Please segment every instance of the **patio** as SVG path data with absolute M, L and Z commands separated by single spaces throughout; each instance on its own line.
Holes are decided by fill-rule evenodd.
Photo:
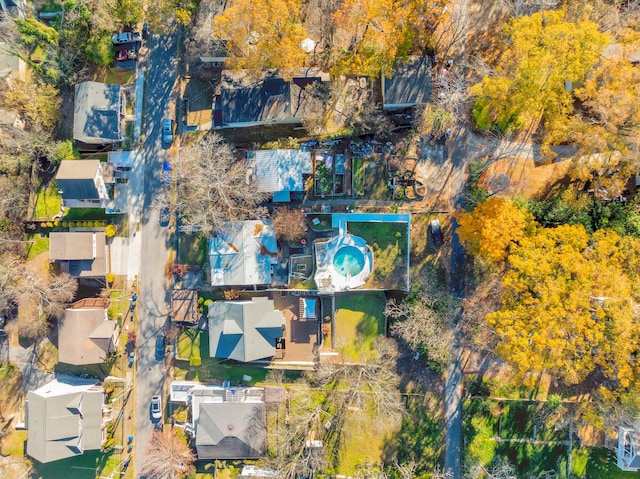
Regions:
M 313 363 L 315 356 L 314 351 L 318 338 L 318 318 L 320 314 L 318 301 L 312 314 L 308 310 L 305 315 L 303 301 L 316 298 L 296 296 L 283 293 L 275 293 L 273 298 L 275 308 L 281 311 L 285 318 L 286 323 L 285 330 L 286 347 L 284 358 L 279 355 L 276 356 L 274 363 L 289 362 L 306 362 Z

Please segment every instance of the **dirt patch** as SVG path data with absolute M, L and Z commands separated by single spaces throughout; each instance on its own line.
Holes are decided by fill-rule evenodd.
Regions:
M 570 161 L 563 161 L 550 164 L 538 165 L 531 159 L 510 158 L 498 160 L 491 164 L 483 173 L 480 180 L 489 190 L 501 195 L 512 197 L 517 195 L 529 198 L 544 198 L 556 184 L 562 182 L 566 178 L 570 165 Z
M 74 98 L 74 88 L 65 88 L 60 91 L 61 100 L 60 109 L 61 117 L 57 125 L 56 136 L 59 140 L 66 140 L 73 137 Z

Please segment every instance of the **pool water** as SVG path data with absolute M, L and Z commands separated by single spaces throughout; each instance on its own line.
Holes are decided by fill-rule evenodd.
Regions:
M 353 276 L 358 274 L 364 269 L 364 255 L 358 248 L 351 246 L 344 246 L 338 250 L 333 259 L 333 264 L 335 271 L 343 276 Z

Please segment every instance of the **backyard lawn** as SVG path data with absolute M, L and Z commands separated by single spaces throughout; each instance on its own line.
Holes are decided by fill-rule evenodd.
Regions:
M 348 233 L 362 237 L 373 251 L 374 269 L 365 286 L 374 289 L 394 289 L 405 290 L 408 285 L 408 224 L 401 222 L 349 222 L 347 227 Z
M 99 451 L 86 451 L 81 455 L 70 458 L 43 464 L 34 463 L 34 468 L 38 477 L 49 479 L 94 479 L 101 476 L 103 471 L 110 461 L 112 453 L 102 453 Z
M 183 233 L 179 235 L 178 254 L 178 264 L 198 265 L 202 266 L 206 263 L 207 243 L 207 237 L 202 233 L 185 234 Z
M 518 472 L 524 477 L 540 477 L 544 471 L 554 470 L 558 472 L 560 477 L 567 477 L 568 428 L 563 420 L 569 413 L 561 407 L 554 409 L 549 403 L 536 403 L 528 401 L 500 401 L 485 398 L 467 401 L 464 407 L 464 421 L 463 430 L 465 449 L 463 454 L 468 462 L 478 462 L 484 466 L 489 465 L 496 457 L 505 457 L 518 468 Z M 595 479 L 628 479 L 640 477 L 639 473 L 622 472 L 617 466 L 615 455 L 612 451 L 602 448 L 579 447 L 575 439 L 571 456 L 571 477 Z M 534 439 L 538 441 L 551 441 L 545 444 L 534 444 L 530 442 L 505 442 L 506 439 Z M 494 438 L 501 438 L 504 442 L 498 442 Z
M 373 341 L 377 336 L 385 334 L 385 319 L 383 313 L 386 303 L 385 295 L 381 292 L 352 292 L 342 294 L 336 297 L 335 330 L 335 343 L 337 348 L 342 350 L 343 358 L 349 361 L 356 361 L 364 359 L 371 350 Z
M 32 260 L 40 254 L 44 253 L 49 251 L 49 237 L 42 237 L 39 235 L 28 235 L 26 239 L 28 241 L 33 241 L 33 243 L 26 243 L 27 253 L 27 260 L 30 261 Z
M 52 180 L 45 188 L 40 187 L 37 192 L 35 205 L 33 215 L 33 219 L 51 219 L 55 216 L 60 214 L 61 208 L 61 198 L 56 185 Z
M 63 220 L 101 220 L 105 219 L 106 214 L 104 208 L 67 208 L 64 213 Z
M 197 380 L 203 382 L 211 379 L 224 380 L 229 380 L 235 383 L 241 383 L 255 385 L 263 382 L 269 370 L 261 367 L 244 364 L 229 360 L 209 357 L 209 341 L 208 332 L 191 328 L 187 328 L 178 338 L 178 357 L 182 359 L 176 361 L 175 379 Z M 201 357 L 201 364 L 197 366 L 190 366 L 190 359 Z M 251 376 L 251 381 L 243 381 L 243 375 Z

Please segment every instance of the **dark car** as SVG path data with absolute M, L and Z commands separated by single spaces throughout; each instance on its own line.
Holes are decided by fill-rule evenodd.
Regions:
M 165 355 L 164 335 L 158 335 L 156 341 L 156 350 L 155 355 L 157 360 L 159 361 L 164 359 Z
M 432 220 L 430 223 L 430 229 L 433 242 L 435 246 L 441 246 L 443 243 L 443 236 L 439 220 Z
M 166 226 L 169 224 L 170 218 L 169 208 L 167 207 L 163 207 L 162 209 L 161 207 L 159 219 L 160 226 Z

